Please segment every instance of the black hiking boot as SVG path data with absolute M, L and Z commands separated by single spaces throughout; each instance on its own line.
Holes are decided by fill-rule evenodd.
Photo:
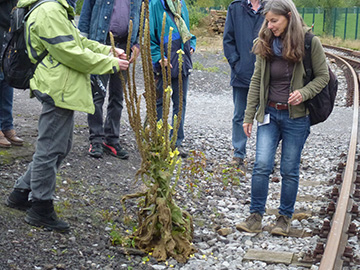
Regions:
M 15 188 L 10 194 L 6 200 L 5 201 L 5 205 L 9 207 L 17 209 L 23 211 L 25 211 L 31 207 L 31 201 L 28 200 L 28 195 L 29 197 L 30 190 L 22 189 Z
M 70 230 L 69 224 L 59 219 L 58 218 L 55 212 L 52 200 L 46 200 L 44 201 L 33 201 L 31 208 L 27 212 L 27 216 L 26 214 L 25 221 L 29 224 L 38 227 L 44 227 L 46 230 L 62 232 L 66 232 Z

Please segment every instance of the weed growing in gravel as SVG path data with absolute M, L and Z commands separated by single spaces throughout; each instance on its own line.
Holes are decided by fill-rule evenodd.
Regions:
M 116 224 L 112 223 L 111 224 L 110 238 L 112 245 L 119 245 L 123 247 L 131 247 L 135 248 L 135 243 L 134 238 L 131 237 L 130 233 L 127 234 L 127 235 L 123 232 L 121 228 L 119 228 Z
M 187 164 L 183 167 L 182 171 L 182 175 L 185 179 L 186 185 L 190 194 L 194 195 L 197 191 L 197 197 L 200 197 L 202 190 L 201 183 L 200 185 L 201 180 L 209 181 L 213 175 L 205 171 L 206 165 L 206 158 L 204 153 L 200 151 L 196 151 L 192 150 L 187 160 Z
M 220 71 L 219 67 L 211 67 L 205 68 L 202 64 L 197 61 L 193 63 L 193 68 L 194 70 L 198 70 L 210 72 L 220 72 Z
M 234 186 L 239 186 L 241 177 L 244 177 L 245 173 L 240 169 L 233 166 L 231 166 L 224 164 L 220 164 L 222 165 L 218 166 L 214 173 L 215 178 L 223 184 L 223 188 L 226 189 L 230 187 L 230 189 Z
M 179 66 L 179 98 L 180 102 L 178 116 L 174 116 L 173 127 L 167 122 L 170 110 L 171 89 L 171 75 L 170 64 L 172 28 L 170 28 L 168 45 L 168 67 L 162 69 L 163 87 L 163 120 L 157 121 L 156 106 L 156 89 L 152 66 L 150 43 L 148 1 L 144 1 L 141 14 L 140 39 L 140 47 L 145 89 L 143 95 L 137 96 L 135 80 L 135 61 L 133 65 L 132 78 L 128 69 L 127 73 L 128 77 L 128 90 L 123 77 L 120 72 L 128 114 L 130 124 L 134 132 L 141 159 L 141 166 L 136 175 L 146 187 L 145 191 L 124 196 L 122 200 L 123 206 L 126 200 L 136 198 L 141 199 L 139 203 L 138 222 L 137 230 L 133 232 L 130 238 L 136 247 L 147 253 L 152 252 L 152 256 L 161 261 L 165 261 L 170 256 L 183 263 L 197 250 L 191 244 L 193 237 L 193 225 L 191 215 L 177 206 L 172 197 L 175 192 L 175 188 L 181 172 L 181 159 L 175 144 L 180 123 L 182 111 L 182 51 L 178 50 Z M 142 121 L 140 111 L 141 97 L 145 97 L 147 121 L 144 125 Z M 130 54 L 130 40 L 132 28 L 132 22 L 130 22 L 129 30 L 129 36 L 126 54 Z M 166 14 L 164 12 L 162 33 L 161 44 L 164 44 L 164 38 Z M 112 239 L 118 237 L 120 244 L 122 240 L 114 228 L 112 232 Z M 161 45 L 162 62 L 164 63 L 164 49 Z M 173 128 L 173 136 L 170 141 L 170 132 Z

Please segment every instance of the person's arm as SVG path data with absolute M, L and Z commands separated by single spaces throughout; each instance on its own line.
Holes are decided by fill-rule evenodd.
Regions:
M 224 29 L 223 40 L 223 44 L 224 54 L 228 61 L 230 66 L 233 68 L 235 66 L 236 62 L 240 60 L 240 57 L 237 51 L 236 47 L 236 43 L 234 29 L 234 19 L 232 16 L 232 6 L 230 5 L 228 9 L 225 25 Z
M 76 37 L 73 35 L 79 35 L 77 31 L 69 20 L 68 21 L 66 10 L 62 8 L 52 9 L 49 11 L 40 6 L 38 12 L 42 12 L 41 22 L 36 21 L 30 28 L 30 37 L 36 38 L 40 39 L 42 44 L 52 57 L 62 64 L 67 66 L 82 73 L 95 74 L 113 73 L 120 70 L 120 63 L 118 58 L 107 56 L 110 51 L 110 47 L 88 40 L 83 45 L 85 46 L 79 46 L 75 39 L 81 37 Z M 95 44 L 97 44 L 97 53 L 93 51 Z M 92 48 L 88 49 L 89 44 L 92 44 Z M 54 4 L 58 5 L 57 3 L 48 3 L 48 5 Z M 33 12 L 30 16 L 37 16 Z M 82 38 L 83 42 L 86 39 Z
M 84 0 L 80 16 L 78 26 L 78 28 L 83 36 L 88 37 L 88 36 L 90 29 L 91 17 L 92 11 L 94 4 L 94 0 Z
M 250 83 L 249 90 L 247 98 L 247 102 L 244 119 L 243 123 L 248 123 L 252 124 L 256 113 L 257 108 L 260 102 L 260 95 L 261 75 L 261 71 L 262 61 L 266 61 L 259 56 L 257 56 L 256 59 L 254 72 Z

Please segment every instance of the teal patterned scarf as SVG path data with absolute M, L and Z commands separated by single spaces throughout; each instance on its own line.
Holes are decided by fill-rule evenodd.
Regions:
M 166 2 L 168 5 L 170 10 L 174 15 L 175 23 L 177 27 L 183 43 L 185 43 L 189 40 L 190 40 L 192 36 L 188 29 L 186 24 L 184 20 L 181 16 L 181 13 L 182 5 L 180 0 L 166 0 Z

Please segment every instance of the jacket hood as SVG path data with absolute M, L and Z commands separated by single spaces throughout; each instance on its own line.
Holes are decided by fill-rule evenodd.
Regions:
M 32 5 L 39 1 L 40 0 L 19 0 L 17 6 L 17 7 L 21 8 L 23 7 L 27 7 Z M 63 6 L 65 7 L 69 14 L 75 16 L 73 7 L 70 6 L 66 0 L 55 0 Z

